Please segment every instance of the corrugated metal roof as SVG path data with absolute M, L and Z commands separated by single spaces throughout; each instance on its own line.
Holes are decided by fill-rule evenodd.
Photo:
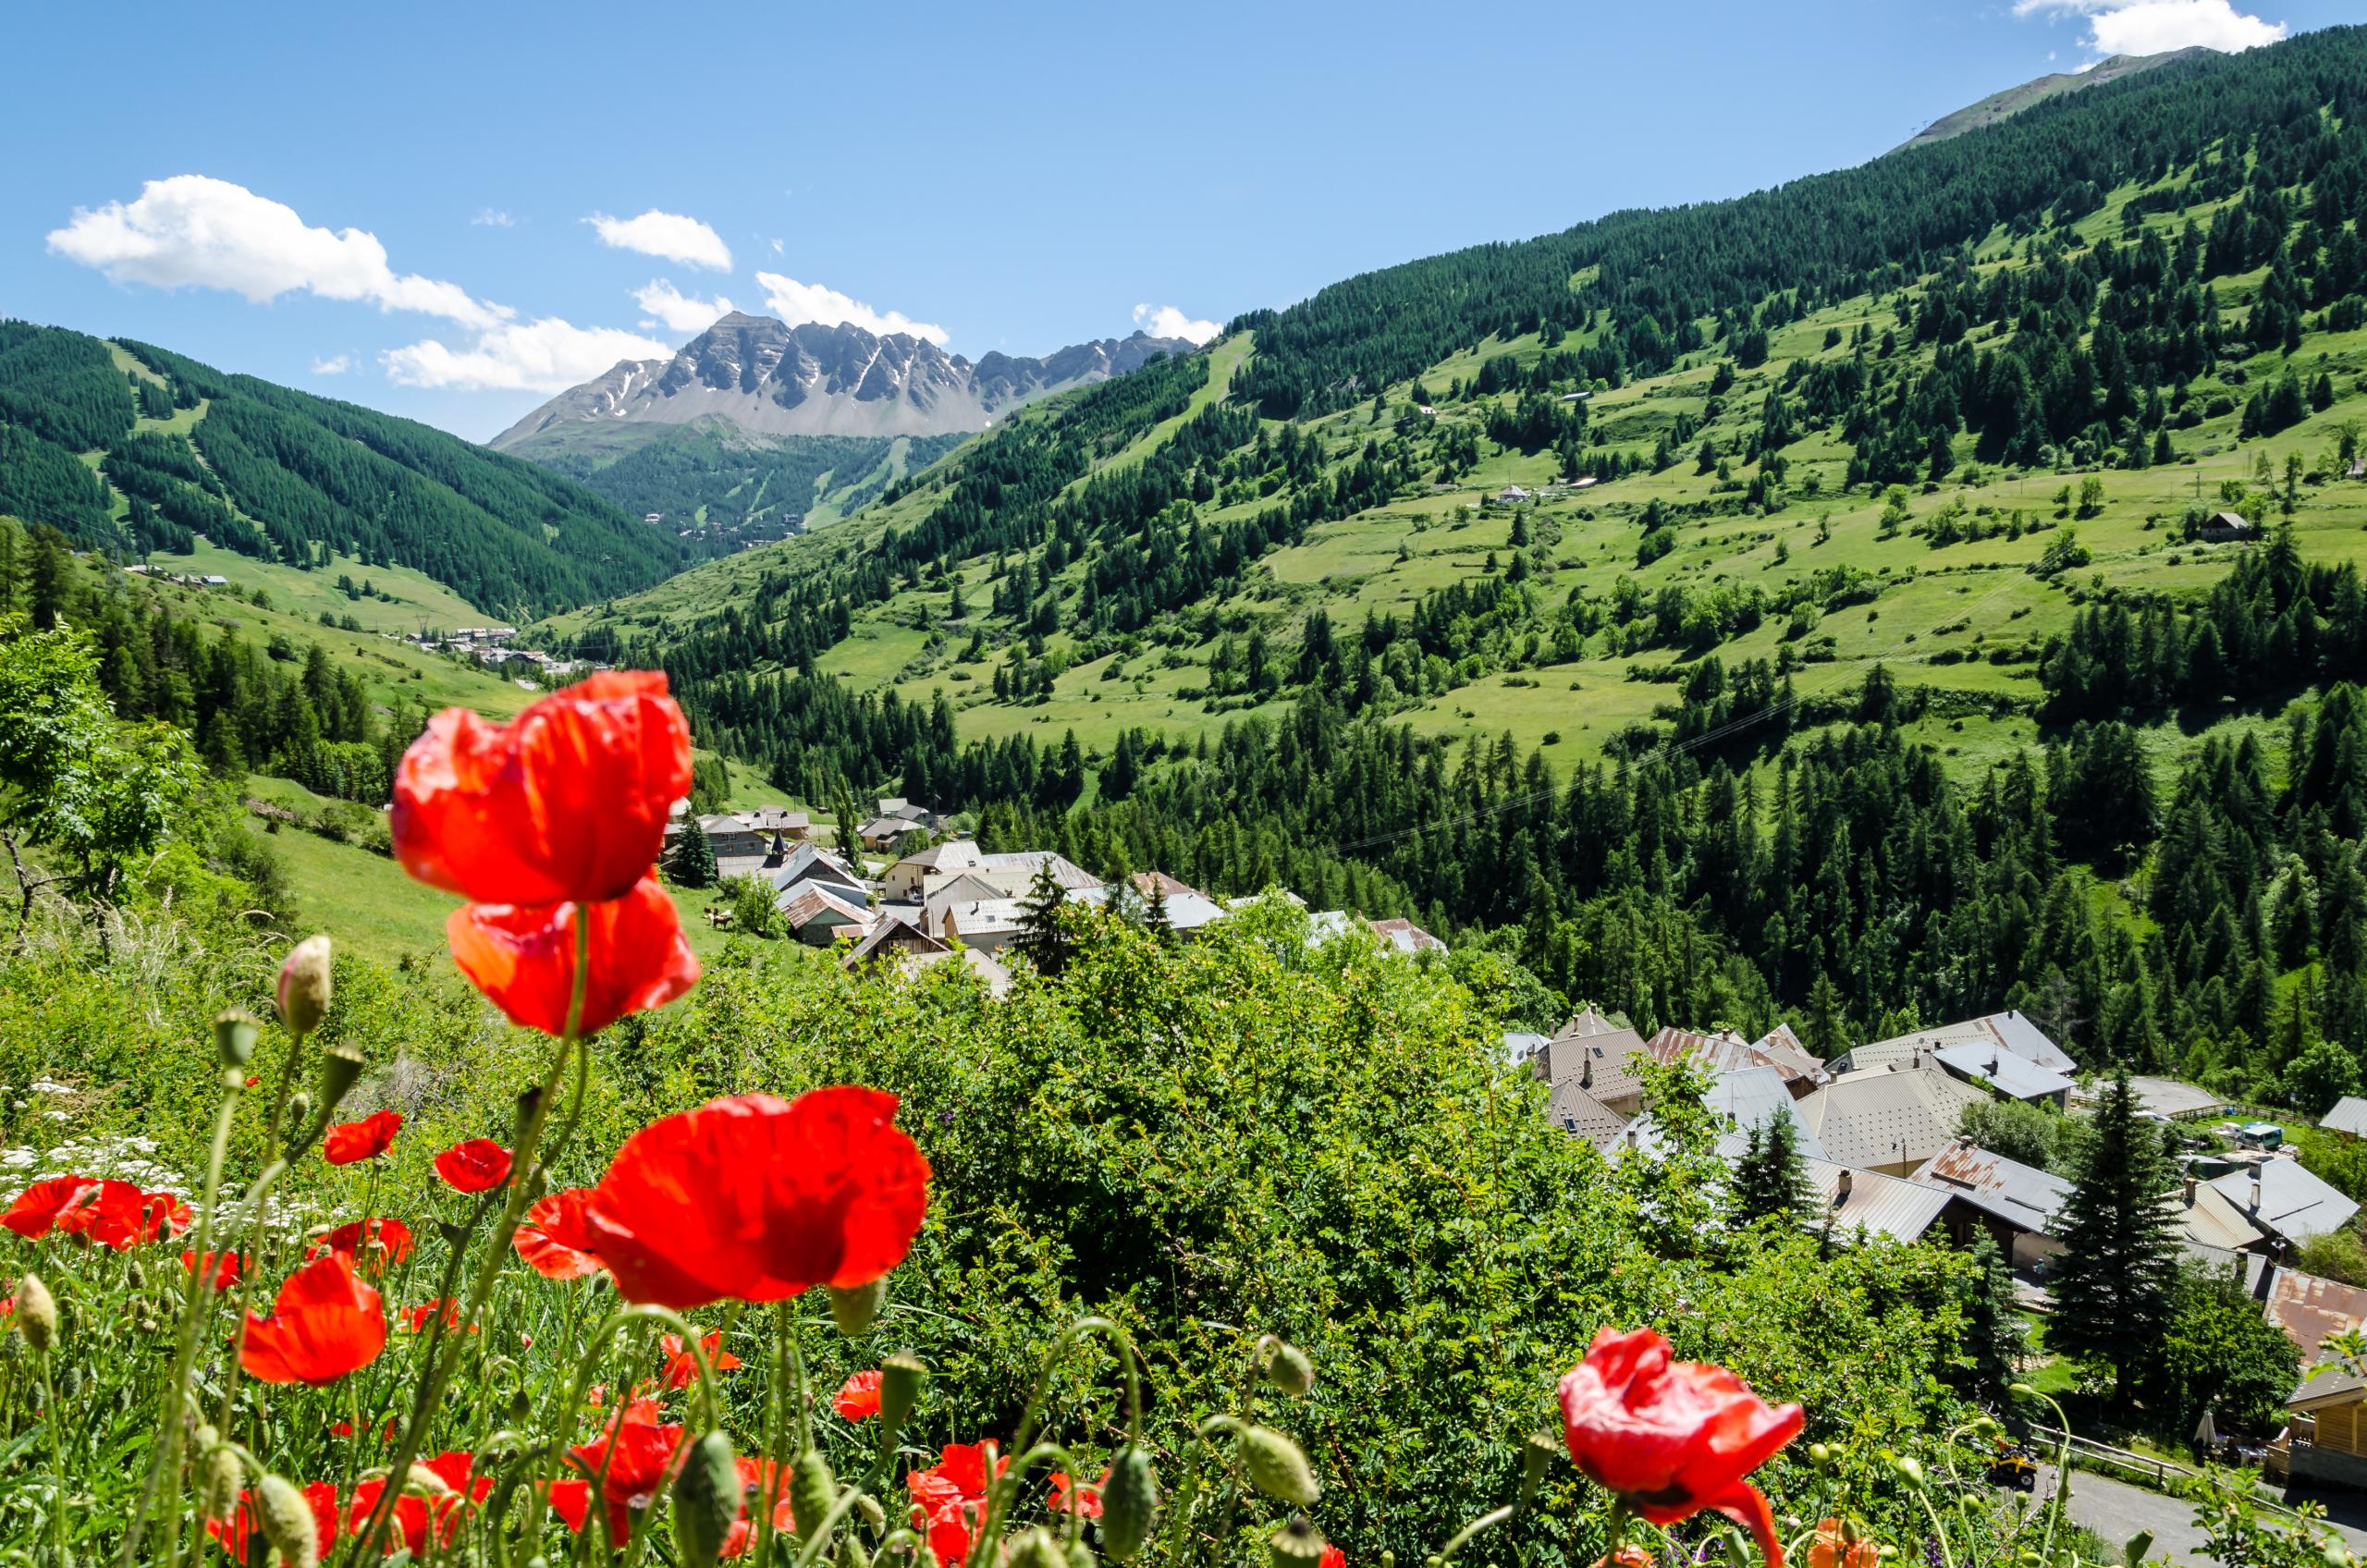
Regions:
M 1573 1078 L 1551 1086 L 1547 1108 L 1548 1123 L 1586 1138 L 1600 1148 L 1617 1140 L 1627 1124 L 1627 1119 L 1616 1113 L 1586 1090 Z
M 1590 1007 L 1580 1010 L 1557 1034 L 1555 1037 L 1593 1035 L 1626 1032 L 1626 1026 L 1616 1023 L 1596 1010 Z
M 2321 1127 L 2356 1136 L 2367 1133 L 2367 1099 L 2355 1096 L 2344 1096 L 2329 1109 L 2320 1122 Z
M 2304 1366 L 2316 1361 L 2324 1340 L 2367 1325 L 2367 1290 L 2283 1268 L 2273 1270 L 2264 1303 L 2266 1317 L 2287 1334 L 2300 1351 Z
M 1846 1057 L 1849 1070 L 1862 1070 L 1929 1055 L 1944 1047 L 1969 1042 L 1997 1046 L 2042 1068 L 2067 1074 L 2076 1072 L 2076 1062 L 2021 1013 L 2007 1011 L 1936 1026 L 1856 1047 Z
M 2359 1206 L 2302 1167 L 2298 1159 L 2273 1158 L 2256 1165 L 2251 1171 L 2234 1171 L 2207 1184 L 2242 1208 L 2255 1222 L 2287 1241 L 2298 1243 L 2341 1229 L 2359 1213 Z
M 1944 1147 L 1911 1176 L 1911 1181 L 1953 1193 L 2006 1222 L 2034 1232 L 2054 1235 L 2058 1216 L 2071 1191 L 2071 1182 L 1979 1146 L 1968 1140 L 1957 1139 Z
M 1810 1093 L 1797 1102 L 1803 1124 L 1820 1139 L 1829 1157 L 1855 1167 L 1921 1163 L 1954 1139 L 1965 1105 L 1987 1101 L 1985 1093 L 1934 1068 L 1863 1072 L 1846 1076 Z
M 2222 1097 L 2196 1085 L 2164 1077 L 2140 1076 L 2129 1079 L 2132 1095 L 2142 1109 L 2174 1119 L 2198 1115 L 2224 1109 L 2226 1103 Z
M 2017 1100 L 2030 1101 L 2067 1094 L 2074 1081 L 1993 1044 L 1971 1041 L 1940 1047 L 1934 1059 L 1960 1077 L 1983 1080 L 1997 1092 Z
M 1861 1231 L 1907 1242 L 1919 1240 L 1934 1224 L 1952 1200 L 1949 1194 L 1912 1182 L 1863 1170 L 1853 1170 L 1822 1158 L 1804 1161 L 1810 1188 L 1817 1196 L 1831 1232 L 1837 1240 Z
M 1663 1065 L 1688 1059 L 1698 1061 L 1716 1074 L 1765 1067 L 1778 1072 L 1786 1080 L 1821 1077 L 1821 1064 L 1803 1050 L 1787 1029 L 1780 1029 L 1757 1042 L 1748 1042 L 1730 1030 L 1706 1034 L 1669 1026 L 1659 1031 L 1647 1045 L 1648 1053 Z
M 2208 1183 L 2200 1183 L 2179 1200 L 2176 1215 L 2185 1238 L 2202 1246 L 2238 1252 L 2255 1250 L 2263 1241 L 2263 1229 L 2249 1219 L 2242 1207 Z
M 1760 1067 L 1715 1077 L 1702 1096 L 1704 1105 L 1720 1125 L 1713 1151 L 1727 1163 L 1738 1162 L 1748 1151 L 1750 1133 L 1776 1115 L 1790 1119 L 1795 1128 L 1795 1148 L 1805 1158 L 1823 1158 L 1826 1152 L 1800 1118 L 1796 1103 L 1776 1069 Z M 1628 1123 L 1622 1136 L 1624 1144 L 1656 1155 L 1662 1146 L 1662 1133 L 1654 1117 L 1649 1111 Z
M 1825 1063 L 1807 1048 L 1788 1025 L 1780 1023 L 1753 1044 L 1752 1047 L 1780 1068 L 1789 1068 L 1793 1076 L 1817 1077 L 1824 1072 Z

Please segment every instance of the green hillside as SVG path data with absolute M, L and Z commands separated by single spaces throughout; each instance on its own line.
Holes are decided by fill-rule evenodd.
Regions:
M 489 615 L 520 618 L 648 585 L 671 573 L 688 555 L 677 541 L 566 479 L 416 423 L 210 368 L 157 347 L 0 320 L 0 512 L 57 528 L 79 545 L 187 572 L 233 574 L 204 558 L 204 546 L 243 557 L 284 584 L 288 572 L 371 575 L 401 624 L 448 625 Z

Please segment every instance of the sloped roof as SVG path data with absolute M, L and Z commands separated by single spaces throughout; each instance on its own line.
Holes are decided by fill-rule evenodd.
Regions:
M 853 968 L 887 949 L 907 949 L 914 954 L 943 953 L 952 950 L 950 945 L 937 935 L 915 925 L 902 915 L 890 913 L 884 916 L 868 934 L 852 948 L 842 961 L 844 967 Z
M 1752 1048 L 1780 1069 L 1789 1068 L 1788 1076 L 1816 1076 L 1823 1072 L 1826 1063 L 1808 1049 L 1786 1023 L 1779 1024 L 1752 1044 Z
M 1023 851 L 991 853 L 981 856 L 978 864 L 990 872 L 1021 872 L 1032 879 L 1041 865 L 1049 864 L 1061 885 L 1071 891 L 1102 887 L 1101 880 L 1056 851 Z
M 1846 1056 L 1849 1070 L 1862 1070 L 1930 1055 L 1941 1047 L 1970 1041 L 1996 1046 L 2042 1068 L 2067 1074 L 2076 1072 L 2076 1062 L 2020 1012 L 2007 1011 L 1919 1030 L 1910 1034 L 1857 1047 Z
M 2298 1243 L 2341 1229 L 2359 1213 L 2359 1206 L 2302 1167 L 2299 1159 L 2273 1158 L 2256 1165 L 2251 1171 L 2234 1171 L 2207 1184 L 2243 1208 L 2255 1222 L 2289 1242 Z M 2256 1179 L 2259 1195 L 2256 1208 L 2251 1201 Z
M 1370 922 L 1371 929 L 1387 943 L 1401 951 L 1409 954 L 1433 949 L 1444 952 L 1446 945 L 1441 940 L 1406 919 L 1394 918 Z
M 2198 1246 L 2238 1253 L 2258 1249 L 2264 1238 L 2264 1228 L 2250 1219 L 2241 1205 L 2209 1183 L 2197 1183 L 2190 1193 L 2178 1197 L 2174 1214 L 2185 1240 Z
M 2029 1101 L 2069 1093 L 2074 1080 L 1992 1044 L 1968 1041 L 1943 1047 L 1934 1053 L 1934 1059 L 1961 1078 L 1984 1080 L 1996 1092 L 2017 1100 Z
M 1911 1243 L 1924 1235 L 1944 1213 L 1951 1200 L 1951 1194 L 1907 1180 L 1846 1167 L 1824 1158 L 1804 1160 L 1808 1181 L 1831 1234 L 1840 1240 L 1860 1230 Z
M 902 858 L 896 863 L 899 867 L 908 865 L 940 871 L 961 870 L 980 866 L 985 860 L 974 840 L 950 839 Z M 892 821 L 900 826 L 889 827 L 885 831 L 895 832 L 910 825 L 900 818 L 890 819 L 882 818 L 883 822 Z M 870 835 L 877 823 L 865 825 L 862 831 Z
M 1556 1034 L 1556 1037 L 1590 1035 L 1626 1032 L 1626 1026 L 1616 1023 L 1590 1006 L 1574 1015 Z
M 2356 1136 L 2367 1133 L 2367 1099 L 2355 1096 L 2343 1096 L 2321 1119 L 2320 1126 Z
M 2280 1267 L 2273 1269 L 2263 1303 L 2266 1317 L 2287 1334 L 2299 1349 L 2305 1367 L 2317 1360 L 2325 1340 L 2367 1325 L 2367 1290 Z
M 1713 1152 L 1729 1163 L 1739 1161 L 1748 1151 L 1750 1133 L 1779 1115 L 1794 1123 L 1796 1150 L 1804 1158 L 1823 1158 L 1827 1152 L 1799 1116 L 1797 1103 L 1777 1069 L 1761 1066 L 1716 1076 L 1704 1092 L 1702 1104 L 1719 1124 Z M 1660 1122 L 1648 1111 L 1627 1125 L 1626 1139 L 1633 1145 L 1655 1153 L 1663 1145 Z
M 1644 1051 L 1644 1041 L 1634 1030 L 1615 1030 L 1608 1033 L 1574 1036 L 1557 1035 L 1532 1060 L 1539 1073 L 1550 1084 L 1571 1081 L 1589 1089 L 1598 1098 L 1617 1099 L 1641 1096 L 1642 1083 L 1627 1066 L 1630 1056 Z
M 1821 1063 L 1803 1049 L 1787 1028 L 1781 1027 L 1758 1042 L 1746 1042 L 1736 1033 L 1723 1030 L 1707 1035 L 1669 1026 L 1659 1031 L 1647 1045 L 1648 1053 L 1663 1066 L 1689 1057 L 1717 1074 L 1763 1068 L 1774 1070 L 1786 1081 L 1821 1076 Z
M 1936 1189 L 1952 1192 L 1978 1207 L 2025 1231 L 2052 1235 L 2072 1186 L 2067 1181 L 1980 1147 L 1968 1140 L 1956 1139 L 1935 1154 L 1908 1179 Z
M 1613 1111 L 1578 1084 L 1575 1078 L 1553 1085 L 1548 1098 L 1547 1114 L 1549 1124 L 1585 1137 L 1600 1148 L 1616 1141 L 1627 1124 L 1627 1119 Z
M 2201 1087 L 2172 1079 L 2153 1076 L 2134 1076 L 2129 1081 L 2133 1096 L 2142 1109 L 2174 1119 L 2197 1115 L 2222 1109 L 2227 1104 L 2222 1097 Z
M 1876 1070 L 1847 1074 L 1807 1095 L 1797 1102 L 1802 1121 L 1834 1159 L 1857 1168 L 1925 1161 L 1954 1139 L 1965 1106 L 1987 1101 L 1986 1093 L 1935 1068 Z
M 871 912 L 832 893 L 826 886 L 808 882 L 781 896 L 778 907 L 791 930 L 802 933 L 807 925 L 819 922 L 840 925 L 853 925 L 867 929 L 873 919 Z
M 763 874 L 776 889 L 785 889 L 801 881 L 817 879 L 837 883 L 862 892 L 867 886 L 863 878 L 830 851 L 810 842 L 800 842 L 791 846 L 779 865 L 767 867 Z

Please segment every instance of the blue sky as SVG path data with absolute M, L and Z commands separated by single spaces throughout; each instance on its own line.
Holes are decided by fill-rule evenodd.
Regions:
M 377 406 L 481 438 L 613 361 L 684 342 L 721 299 L 747 310 L 925 330 L 959 353 L 1036 353 L 1146 323 L 1200 324 L 1293 300 L 1354 272 L 1477 241 L 1539 233 L 1619 207 L 1716 198 L 1878 155 L 1937 116 L 2005 86 L 2117 49 L 2238 43 L 2367 17 L 2367 0 L 1612 0 L 1518 3 L 937 6 L 492 5 L 465 5 L 13 8 L 10 110 L 0 169 L 0 314 L 156 341 L 215 364 Z

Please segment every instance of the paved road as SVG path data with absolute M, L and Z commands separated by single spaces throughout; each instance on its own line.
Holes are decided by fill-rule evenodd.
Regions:
M 2192 1564 L 2210 1562 L 2203 1550 L 2204 1537 L 2192 1525 L 2193 1504 L 2084 1470 L 2073 1472 L 2067 1514 L 2074 1522 L 2092 1531 L 2116 1549 L 2139 1533 L 2151 1531 L 2155 1542 L 2150 1556 Z M 2367 1528 L 2360 1527 L 2359 1500 L 2325 1497 L 2333 1514 L 2330 1521 L 2354 1550 L 2367 1555 Z M 2053 1495 L 2054 1473 L 2053 1465 L 2042 1465 L 2037 1496 L 2042 1501 Z

